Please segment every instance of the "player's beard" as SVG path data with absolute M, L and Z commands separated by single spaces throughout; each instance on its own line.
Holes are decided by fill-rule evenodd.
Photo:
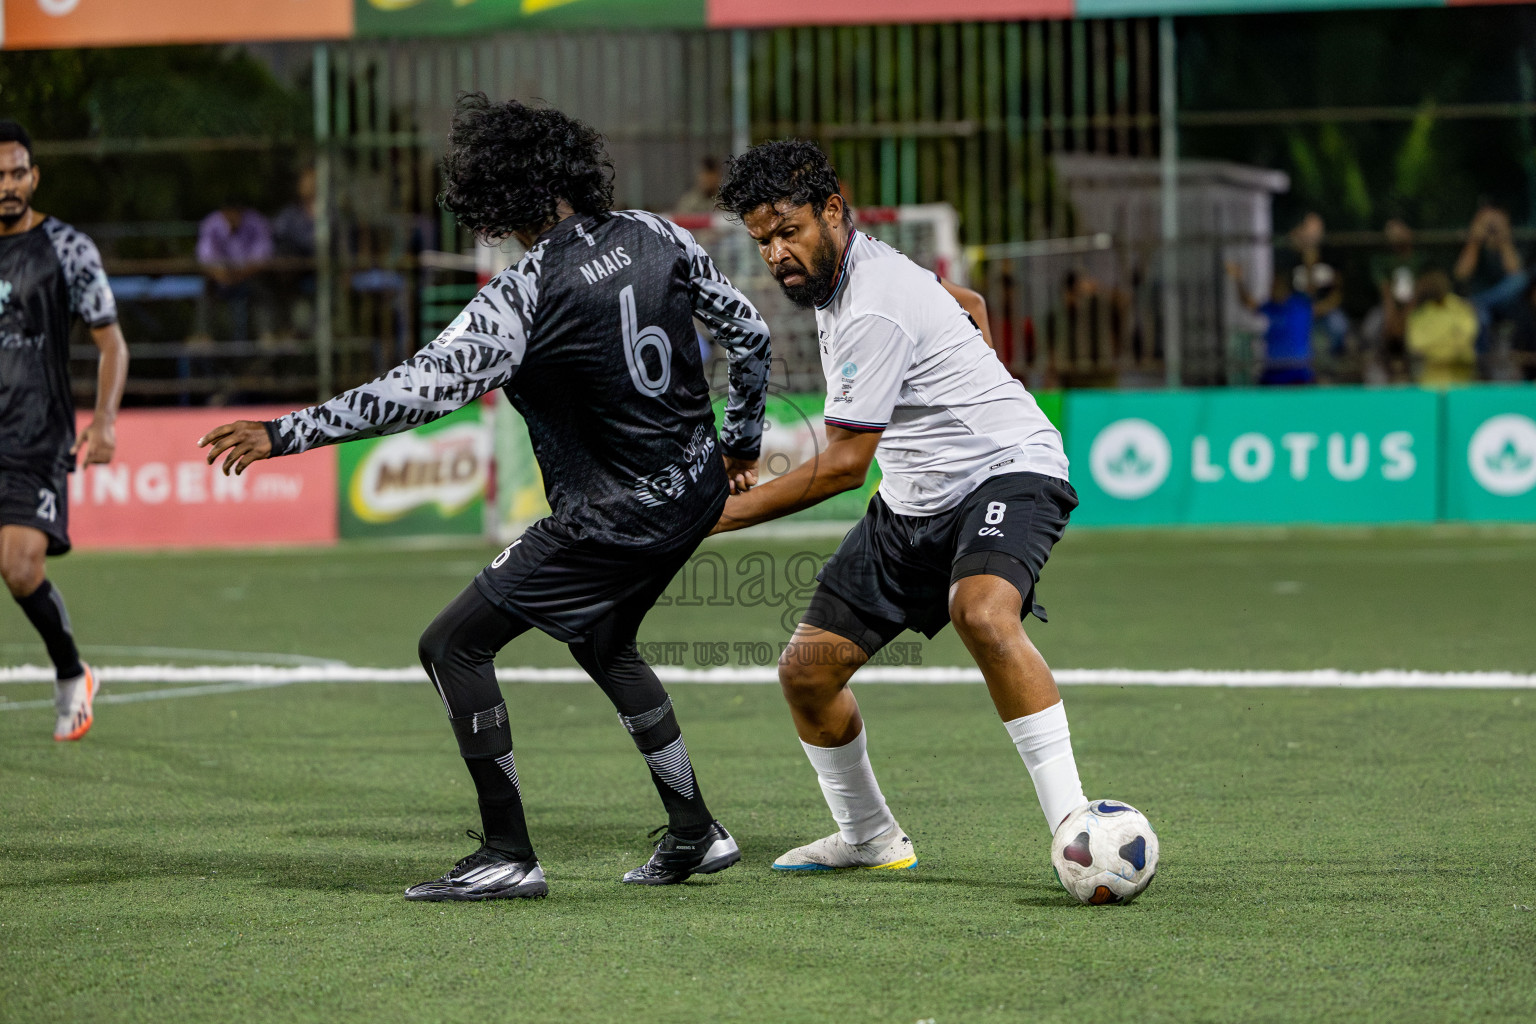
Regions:
M 833 236 L 825 224 L 818 219 L 819 239 L 809 267 L 796 266 L 790 269 L 804 274 L 806 280 L 796 285 L 785 284 L 775 270 L 775 275 L 785 296 L 793 303 L 802 308 L 812 308 L 826 301 L 831 293 L 840 255 Z
M 0 196 L 0 224 L 9 229 L 13 227 L 29 214 L 31 193 Z

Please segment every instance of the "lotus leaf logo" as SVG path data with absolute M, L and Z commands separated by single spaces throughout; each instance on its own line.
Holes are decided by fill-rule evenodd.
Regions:
M 1090 471 L 1095 481 L 1104 492 L 1112 497 L 1128 500 L 1140 499 L 1156 491 L 1166 480 L 1171 468 L 1171 449 L 1166 435 L 1153 423 L 1141 418 L 1126 418 L 1112 423 L 1099 432 L 1090 449 L 1089 458 Z
M 1506 497 L 1524 494 L 1536 486 L 1536 422 L 1522 414 L 1500 414 L 1487 419 L 1472 436 L 1467 455 L 1469 468 L 1475 480 L 1486 490 L 1493 494 Z
M 840 370 L 843 377 L 851 378 L 856 375 L 858 368 L 857 364 L 851 361 L 845 363 Z
M 13 288 L 12 284 L 8 281 L 0 280 L 0 314 L 3 314 L 12 294 Z

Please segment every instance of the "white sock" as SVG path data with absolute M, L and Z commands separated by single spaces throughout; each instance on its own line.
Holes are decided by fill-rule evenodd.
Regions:
M 1058 702 L 1042 711 L 1004 723 L 1029 772 L 1049 828 L 1053 833 L 1062 820 L 1075 809 L 1087 803 L 1073 755 L 1069 730 L 1063 702 Z
M 867 754 L 866 733 L 862 730 L 854 740 L 841 747 L 817 747 L 801 741 L 809 760 L 817 772 L 822 791 L 844 841 L 853 844 L 866 842 L 895 827 L 895 822 L 877 783 Z

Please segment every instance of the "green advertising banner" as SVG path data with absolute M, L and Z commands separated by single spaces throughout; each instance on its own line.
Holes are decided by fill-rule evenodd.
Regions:
M 1299 390 L 1233 389 L 1155 393 L 1115 392 L 1069 393 L 1066 400 L 1072 480 L 1082 499 L 1072 519 L 1080 524 L 1291 523 L 1411 522 L 1437 519 L 1441 396 L 1427 390 L 1330 388 Z
M 491 454 L 491 432 L 477 403 L 409 432 L 338 446 L 339 534 L 344 538 L 466 534 L 475 535 L 484 532 L 484 498 Z
M 1446 395 L 1446 518 L 1464 520 L 1536 521 L 1536 385 L 1520 384 L 1451 390 Z
M 1066 393 L 1060 389 L 1031 391 L 1041 411 L 1050 421 L 1065 437 L 1066 429 L 1064 420 L 1065 412 L 1064 406 Z
M 363 37 L 465 34 L 515 29 L 564 29 L 703 28 L 705 23 L 705 0 L 356 0 L 355 16 L 356 36 Z

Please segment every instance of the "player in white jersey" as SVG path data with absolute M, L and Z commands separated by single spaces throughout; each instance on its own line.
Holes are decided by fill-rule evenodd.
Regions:
M 1050 830 L 1085 802 L 1062 703 L 1049 668 L 1022 628 L 1024 614 L 1046 615 L 1033 598 L 1040 572 L 1077 502 L 1060 436 L 1025 388 L 1006 371 L 957 297 L 975 307 L 975 295 L 947 285 L 892 248 L 856 230 L 827 157 L 809 141 L 789 140 L 760 145 L 733 159 L 720 190 L 722 208 L 742 220 L 787 297 L 814 309 L 828 391 L 825 408 L 826 448 L 814 461 L 728 500 L 716 532 L 739 529 L 783 516 L 862 485 L 877 454 L 883 478 L 867 512 L 818 575 L 819 586 L 780 661 L 779 677 L 804 749 L 817 773 L 838 832 L 780 856 L 775 869 L 906 868 L 917 863 L 912 843 L 892 816 L 870 766 L 862 717 L 847 683 L 861 665 L 908 627 L 932 637 L 951 621 L 982 672 L 995 705 L 1028 770 Z

